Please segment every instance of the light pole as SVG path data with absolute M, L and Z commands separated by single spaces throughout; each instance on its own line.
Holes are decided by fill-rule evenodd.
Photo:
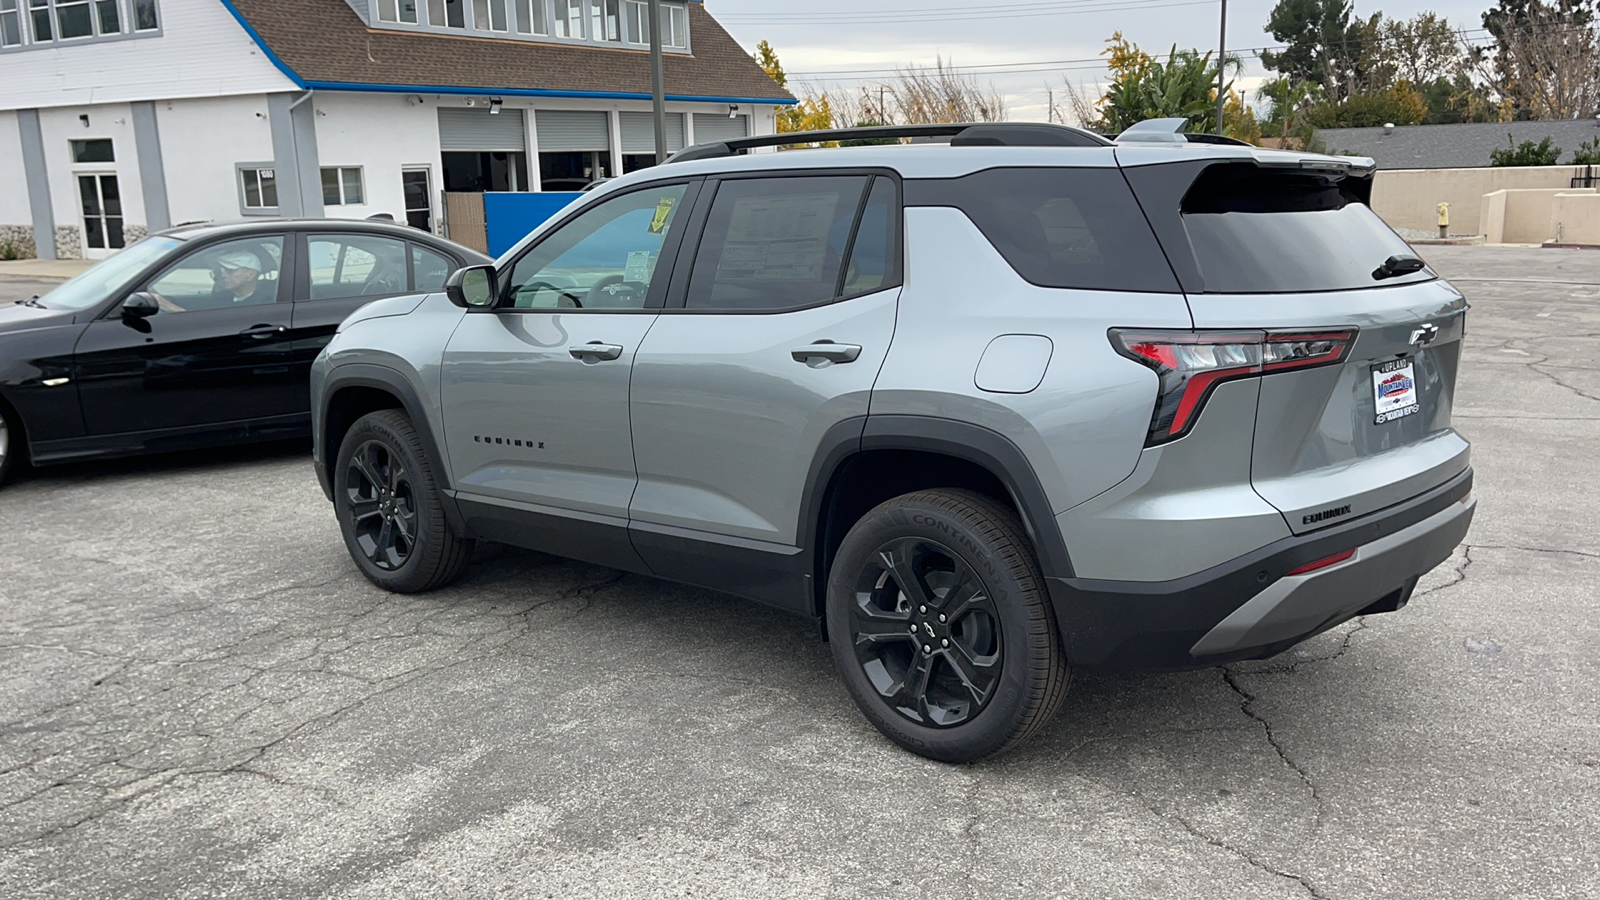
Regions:
M 1217 105 L 1216 134 L 1224 134 L 1224 106 L 1225 102 L 1224 91 L 1224 61 L 1226 38 L 1226 14 L 1227 0 L 1221 0 L 1220 32 L 1217 59 L 1217 64 L 1219 69 L 1217 85 Z
M 666 161 L 667 153 L 664 101 L 664 82 L 660 0 L 648 0 L 648 24 L 649 28 L 653 103 L 654 135 L 656 150 L 656 162 L 659 166 Z

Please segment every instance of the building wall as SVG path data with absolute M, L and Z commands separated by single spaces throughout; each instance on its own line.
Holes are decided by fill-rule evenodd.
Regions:
M 125 231 L 131 226 L 140 235 L 146 222 L 130 108 L 126 103 L 65 108 L 42 109 L 38 114 L 49 181 L 49 191 L 57 227 L 82 228 L 81 206 L 76 178 L 79 173 L 112 173 L 116 175 L 122 206 Z M 71 140 L 110 139 L 113 143 L 114 162 L 83 164 L 73 163 Z M 87 126 L 79 116 L 87 117 Z
M 155 103 L 165 173 L 170 213 L 173 225 L 201 221 L 228 221 L 242 218 L 235 165 L 246 162 L 273 165 L 274 155 L 265 96 L 254 96 L 208 99 L 173 100 Z
M 1550 232 L 1555 241 L 1567 244 L 1577 244 L 1594 247 L 1600 245 L 1600 194 L 1571 192 L 1559 194 L 1553 199 Z
M 1517 189 L 1496 191 L 1484 196 L 1478 232 L 1483 234 L 1487 243 L 1528 244 L 1539 244 L 1556 239 L 1554 208 L 1557 197 L 1581 194 L 1595 194 L 1594 188 L 1553 188 L 1549 189 Z
M 0 53 L 0 109 L 38 108 L 102 104 L 136 100 L 203 97 L 291 90 L 296 86 L 274 66 L 219 0 L 160 0 L 161 34 L 62 46 L 43 46 Z
M 1391 227 L 1431 232 L 1437 231 L 1437 203 L 1450 202 L 1450 233 L 1455 234 L 1477 233 L 1483 195 L 1503 189 L 1569 188 L 1572 178 L 1583 167 L 1569 166 L 1382 170 L 1376 174 L 1371 206 Z
M 26 227 L 31 230 L 32 219 L 27 188 L 24 182 L 22 153 L 16 113 L 7 111 L 0 111 L 0 228 Z M 0 236 L 0 240 L 6 240 L 5 236 Z
M 440 164 L 437 100 L 410 95 L 365 93 L 317 93 L 313 98 L 319 167 L 358 166 L 362 168 L 366 202 L 359 205 L 327 206 L 324 213 L 329 217 L 363 218 L 385 212 L 404 222 L 405 205 L 401 179 L 402 168 L 425 167 L 429 170 L 435 220 L 439 217 Z

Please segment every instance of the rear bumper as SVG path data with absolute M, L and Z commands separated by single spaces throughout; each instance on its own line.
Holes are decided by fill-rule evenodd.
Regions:
M 1068 659 L 1082 667 L 1151 670 L 1194 668 L 1238 660 L 1267 657 L 1364 612 L 1391 611 L 1406 603 L 1418 578 L 1444 561 L 1466 535 L 1476 505 L 1471 498 L 1472 471 L 1468 469 L 1447 483 L 1416 498 L 1350 522 L 1276 542 L 1250 554 L 1182 579 L 1155 583 L 1059 578 L 1047 579 Z M 1350 560 L 1298 576 L 1286 574 L 1294 569 L 1352 548 L 1357 552 Z

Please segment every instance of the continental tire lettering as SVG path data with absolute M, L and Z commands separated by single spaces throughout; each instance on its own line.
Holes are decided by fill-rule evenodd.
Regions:
M 975 558 L 987 562 L 986 556 L 978 546 L 967 534 L 953 528 L 947 523 L 939 519 L 922 514 L 915 514 L 910 517 L 913 523 L 933 528 L 953 538 L 974 555 Z

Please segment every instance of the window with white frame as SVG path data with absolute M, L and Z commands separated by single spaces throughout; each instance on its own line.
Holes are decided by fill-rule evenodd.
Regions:
M 418 0 L 378 0 L 377 8 L 379 20 L 384 22 L 414 24 L 419 24 L 419 15 Z
M 366 0 L 371 10 L 371 22 L 374 26 L 474 32 L 513 38 L 554 38 L 647 46 L 650 41 L 647 0 Z M 686 51 L 688 47 L 688 12 L 683 2 L 669 2 L 660 6 L 664 47 Z M 8 4 L 45 3 L 66 4 L 98 2 L 102 0 L 0 0 L 0 11 Z M 139 3 L 147 0 L 103 0 L 108 3 Z
M 583 14 L 583 7 L 582 0 L 553 0 L 554 6 L 555 36 L 580 39 L 584 37 Z
M 473 0 L 473 24 L 475 29 L 480 31 L 503 32 L 508 31 L 507 0 Z
M 357 205 L 365 203 L 362 167 L 323 167 L 321 171 L 321 181 L 323 193 L 323 201 L 326 206 Z
M 248 212 L 277 212 L 278 200 L 274 168 L 268 167 L 242 165 L 239 167 L 241 194 L 241 208 Z
M 687 49 L 687 14 L 685 6 L 662 3 L 660 12 L 664 47 Z M 650 41 L 648 0 L 624 0 L 626 6 L 625 15 L 626 41 L 633 44 L 648 45 Z
M 157 0 L 0 0 L 0 49 L 63 42 L 120 37 L 160 31 Z
M 517 34 L 544 36 L 549 34 L 548 12 L 546 0 L 513 0 Z

